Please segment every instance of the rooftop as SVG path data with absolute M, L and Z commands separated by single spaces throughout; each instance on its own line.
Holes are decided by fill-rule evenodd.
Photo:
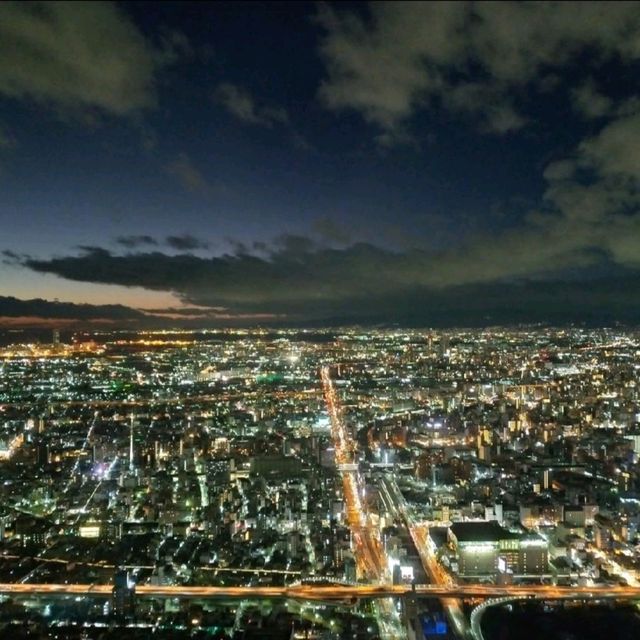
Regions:
M 459 543 L 472 542 L 497 542 L 501 540 L 519 538 L 518 534 L 512 532 L 504 528 L 497 521 L 478 521 L 474 522 L 457 522 L 452 524 L 450 528 L 451 532 Z

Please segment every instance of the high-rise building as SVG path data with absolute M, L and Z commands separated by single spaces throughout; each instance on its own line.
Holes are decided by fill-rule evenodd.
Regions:
M 112 600 L 113 612 L 116 617 L 121 618 L 132 617 L 135 611 L 135 585 L 131 580 L 128 572 L 124 570 L 120 570 L 115 574 L 114 581 L 114 586 L 112 592 Z

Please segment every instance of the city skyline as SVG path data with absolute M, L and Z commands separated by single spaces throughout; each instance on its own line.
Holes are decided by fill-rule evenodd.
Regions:
M 418 326 L 472 326 L 523 323 L 636 324 L 640 318 L 640 285 L 637 142 L 640 129 L 638 82 L 640 7 L 631 3 L 376 3 L 165 4 L 104 3 L 82 5 L 5 3 L 0 8 L 0 140 L 1 223 L 0 318 L 4 326 L 183 326 L 239 324 L 316 325 L 366 323 Z

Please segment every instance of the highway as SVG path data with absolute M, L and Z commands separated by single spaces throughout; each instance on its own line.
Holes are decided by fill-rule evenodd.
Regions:
M 365 487 L 358 472 L 357 462 L 355 458 L 356 445 L 345 427 L 342 417 L 342 410 L 331 377 L 329 367 L 323 367 L 320 372 L 324 396 L 331 427 L 332 438 L 334 443 L 335 461 L 343 482 L 343 491 L 345 502 L 346 519 L 352 535 L 352 546 L 359 576 L 377 582 L 383 582 L 387 576 L 388 564 L 386 554 L 375 528 L 371 524 L 368 513 L 363 507 L 361 496 L 364 496 Z M 376 607 L 378 624 L 383 638 L 402 639 L 406 637 L 391 599 L 381 598 Z
M 313 601 L 352 601 L 362 598 L 383 598 L 407 596 L 414 593 L 412 586 L 387 584 L 373 585 L 309 585 L 299 584 L 287 586 L 173 586 L 138 585 L 135 588 L 137 596 L 163 598 L 233 598 L 241 599 L 282 598 Z M 508 585 L 504 586 L 475 584 L 444 586 L 428 584 L 415 586 L 415 592 L 418 597 L 473 599 L 525 598 L 543 600 L 640 600 L 640 587 L 609 586 L 567 587 L 548 585 Z M 110 596 L 114 586 L 109 584 L 64 584 L 0 583 L 0 593 L 6 595 L 35 596 L 39 595 L 82 596 Z
M 330 421 L 332 437 L 334 444 L 336 462 L 342 478 L 347 523 L 352 533 L 359 575 L 374 581 L 384 580 L 387 569 L 385 555 L 380 542 L 369 522 L 360 497 L 365 491 L 356 471 L 346 471 L 353 463 L 355 446 L 343 423 L 340 406 L 328 367 L 322 367 L 321 378 L 326 405 Z

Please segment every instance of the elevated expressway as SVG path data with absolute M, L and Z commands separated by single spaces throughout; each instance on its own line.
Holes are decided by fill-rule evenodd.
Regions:
M 363 598 L 377 598 L 400 597 L 412 595 L 423 598 L 500 599 L 575 600 L 640 600 L 640 587 L 617 586 L 570 587 L 546 585 L 497 585 L 471 584 L 444 586 L 428 584 L 411 586 L 386 584 L 374 585 L 315 585 L 267 586 L 243 586 L 239 587 L 225 586 L 172 586 L 136 585 L 135 590 L 137 596 L 155 598 L 236 599 L 263 599 L 278 598 L 315 601 L 340 602 L 351 601 Z M 0 595 L 35 596 L 50 595 L 63 596 L 108 597 L 112 595 L 113 584 L 68 584 L 0 583 Z

